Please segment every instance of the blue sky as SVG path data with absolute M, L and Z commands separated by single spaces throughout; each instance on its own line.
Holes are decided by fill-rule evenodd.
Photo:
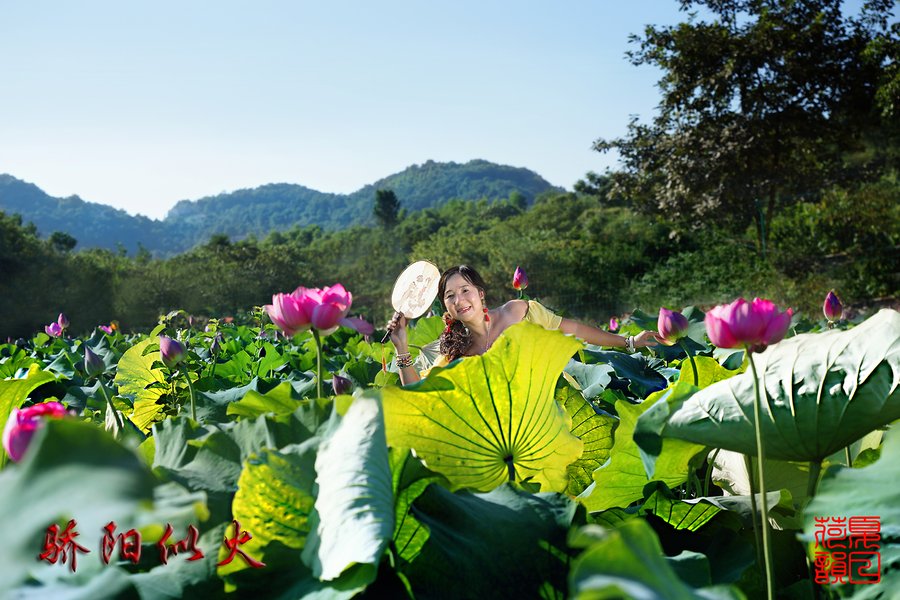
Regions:
M 175 202 L 273 182 L 297 183 L 326 192 L 349 193 L 382 177 L 427 160 L 464 162 L 476 158 L 533 169 L 552 183 L 569 188 L 589 170 L 601 172 L 615 159 L 590 150 L 595 138 L 621 136 L 632 113 L 648 121 L 658 100 L 657 70 L 633 66 L 624 58 L 629 33 L 639 33 L 647 23 L 668 24 L 686 19 L 675 0 L 599 1 L 392 1 L 98 2 L 0 1 L 0 171 L 31 182 L 55 196 L 72 195 L 160 219 Z

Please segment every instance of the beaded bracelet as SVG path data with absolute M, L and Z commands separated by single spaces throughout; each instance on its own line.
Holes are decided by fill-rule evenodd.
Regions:
M 396 355 L 396 364 L 399 369 L 411 367 L 414 362 L 410 354 L 411 353 L 402 353 Z
M 626 336 L 625 341 L 625 346 L 626 350 L 630 353 L 634 353 L 636 349 L 635 350 L 634 337 L 632 336 Z

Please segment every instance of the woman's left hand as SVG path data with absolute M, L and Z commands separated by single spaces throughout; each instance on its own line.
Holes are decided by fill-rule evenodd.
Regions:
M 657 346 L 662 340 L 657 333 L 657 332 L 646 330 L 634 337 L 634 347 L 636 348 Z

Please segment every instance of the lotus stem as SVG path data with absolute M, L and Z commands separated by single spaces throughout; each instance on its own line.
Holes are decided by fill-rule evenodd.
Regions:
M 114 406 L 110 397 L 105 389 L 105 387 L 102 382 L 98 379 L 99 388 L 106 401 L 108 410 L 112 411 L 113 416 L 118 427 L 120 432 L 124 430 L 124 424 Z
M 761 401 L 758 375 L 752 355 L 748 348 L 748 357 L 754 377 L 755 400 L 754 405 L 754 425 L 756 437 L 758 468 L 758 475 L 760 491 L 760 501 L 763 548 L 764 552 L 766 581 L 766 591 L 768 600 L 774 600 L 772 556 L 768 519 L 768 507 L 764 474 L 765 449 L 761 428 Z
M 708 461 L 707 471 L 706 473 L 703 493 L 704 497 L 709 497 L 709 489 L 711 481 L 711 475 L 713 467 L 713 464 L 719 453 L 722 448 L 717 448 L 714 452 L 712 456 Z
M 810 499 L 815 496 L 822 465 L 821 461 L 811 461 L 807 489 L 807 495 Z
M 322 345 L 319 332 L 313 327 L 312 332 L 316 346 L 317 354 L 317 375 L 316 379 L 317 389 L 317 400 L 321 400 L 322 396 L 323 365 L 322 362 Z
M 516 478 L 515 468 L 513 458 L 512 456 L 508 456 L 503 460 L 506 462 L 508 470 L 509 480 L 511 482 L 515 482 Z
M 195 406 L 195 394 L 191 379 L 189 373 L 187 369 L 183 369 L 182 372 L 187 383 L 189 391 L 191 414 L 192 420 L 197 421 Z
M 745 454 L 744 457 L 746 469 L 748 477 L 749 489 L 751 508 L 751 520 L 755 519 L 757 512 L 757 505 L 754 491 L 754 487 L 752 477 L 752 460 L 750 455 Z M 754 524 L 753 529 L 755 541 L 755 545 L 758 565 L 764 564 L 764 560 L 762 554 L 762 541 L 759 527 Z
M 846 461 L 848 468 L 852 468 L 852 463 L 850 447 L 846 446 L 844 449 Z
M 688 349 L 686 345 L 684 344 L 683 339 L 678 342 L 680 347 L 684 350 L 688 357 L 690 361 L 692 367 L 693 373 L 694 386 L 699 386 L 698 372 L 693 355 Z

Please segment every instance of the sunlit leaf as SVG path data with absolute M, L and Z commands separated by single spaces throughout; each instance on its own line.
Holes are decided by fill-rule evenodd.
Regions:
M 653 404 L 654 400 L 661 397 L 666 392 L 659 392 L 638 406 L 622 401 L 616 403 L 616 409 L 621 420 L 614 434 L 614 442 L 609 461 L 593 473 L 594 484 L 578 498 L 592 513 L 614 507 L 627 507 L 632 501 L 643 498 L 643 488 L 651 480 L 647 475 L 642 458 L 633 440 L 634 428 L 639 416 Z M 704 446 L 673 439 L 665 439 L 656 463 L 653 479 L 661 481 L 672 487 L 682 484 L 687 478 L 690 471 L 689 463 L 694 455 L 703 450 Z
M 592 473 L 606 462 L 613 446 L 613 431 L 619 420 L 610 415 L 598 413 L 582 394 L 570 386 L 566 386 L 557 390 L 556 399 L 570 417 L 572 421 L 571 433 L 583 441 L 584 449 L 581 457 L 567 467 L 569 478 L 567 493 L 572 496 L 577 496 L 593 482 Z
M 581 346 L 574 338 L 527 323 L 520 323 L 508 329 L 484 355 L 467 358 L 409 388 L 385 388 L 383 392 L 388 442 L 391 446 L 411 447 L 429 468 L 446 476 L 454 486 L 488 491 L 507 480 L 522 481 L 531 478 L 545 489 L 561 491 L 567 487 L 566 466 L 580 457 L 584 443 L 570 433 L 566 416 L 553 398 L 555 384 L 564 365 Z
M 134 398 L 134 411 L 129 416 L 132 422 L 144 433 L 149 433 L 152 424 L 157 421 L 165 406 L 158 401 L 166 392 L 164 387 L 160 386 L 147 387 L 155 383 L 165 383 L 165 376 L 163 370 L 152 367 L 153 363 L 161 360 L 159 350 L 143 354 L 150 344 L 159 344 L 155 338 L 148 338 L 142 342 L 136 344 L 124 353 L 117 366 L 115 382 L 119 389 L 119 394 Z
M 297 446 L 284 453 L 273 450 L 264 449 L 249 458 L 239 477 L 232 507 L 234 517 L 241 525 L 242 530 L 250 532 L 253 537 L 242 546 L 243 550 L 254 559 L 265 563 L 270 570 L 289 565 L 295 566 L 300 563 L 300 553 L 305 544 L 309 531 L 309 518 L 314 502 L 313 489 L 315 477 L 314 464 L 316 446 L 308 442 L 302 446 Z M 220 576 L 251 568 L 244 560 L 236 560 L 217 569 Z

